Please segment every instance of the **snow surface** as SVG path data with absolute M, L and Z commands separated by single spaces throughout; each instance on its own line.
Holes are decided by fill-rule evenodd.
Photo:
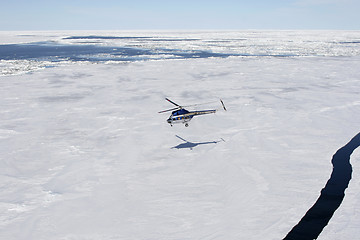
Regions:
M 79 36 L 147 36 L 200 39 L 196 41 L 159 41 L 141 40 L 141 48 L 156 49 L 160 46 L 185 51 L 191 49 L 225 53 L 244 52 L 243 56 L 198 58 L 164 59 L 122 62 L 106 61 L 99 62 L 73 61 L 1 60 L 0 96 L 0 239 L 34 239 L 125 239 L 148 240 L 282 239 L 315 202 L 332 172 L 331 158 L 333 154 L 359 132 L 360 108 L 360 69 L 359 46 L 360 32 L 249 32 L 164 32 L 156 33 L 124 32 L 78 33 Z M 360 232 L 360 177 L 359 149 L 351 157 L 353 174 L 343 202 L 318 239 L 356 239 Z M 171 106 L 164 97 L 185 105 L 223 99 L 228 111 L 194 118 L 187 129 L 182 125 L 169 126 L 166 122 L 168 115 L 156 113 Z M 2 44 L 44 41 L 75 41 L 66 37 L 75 36 L 74 32 L 46 32 L 33 34 L 1 32 Z M 125 46 L 135 40 L 125 39 L 100 39 L 98 44 Z M 176 136 L 194 143 L 203 143 L 191 148 L 173 148 L 184 142 Z M 239 40 L 231 47 L 231 39 L 246 38 L 246 50 L 239 50 Z M 211 107 L 220 108 L 219 102 L 198 109 Z M 329 47 L 334 41 L 346 43 Z M 288 57 L 275 57 L 284 53 Z M 249 35 L 257 35 L 250 40 Z

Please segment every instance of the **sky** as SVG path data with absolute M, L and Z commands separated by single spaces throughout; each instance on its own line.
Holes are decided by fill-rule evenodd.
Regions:
M 221 0 L 184 0 L 178 1 L 162 0 L 54 0 L 2 0 L 0 14 L 0 31 L 37 30 L 197 30 L 208 29 L 225 30 L 258 29 L 324 29 L 347 30 L 360 30 L 360 15 L 358 11 L 360 7 L 360 1 L 356 0 Z

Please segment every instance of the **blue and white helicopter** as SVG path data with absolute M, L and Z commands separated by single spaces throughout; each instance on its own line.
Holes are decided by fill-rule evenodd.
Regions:
M 186 110 L 184 107 L 179 105 L 167 98 L 164 98 L 168 101 L 176 106 L 175 108 L 165 110 L 158 112 L 161 113 L 172 111 L 172 113 L 168 119 L 167 120 L 167 121 L 171 126 L 176 123 L 182 123 L 187 127 L 189 126 L 188 122 L 195 116 L 209 114 L 215 113 L 218 110 L 210 110 L 190 111 Z M 220 99 L 222 106 L 225 111 L 227 110 L 222 100 Z M 185 107 L 196 106 L 200 104 L 196 104 L 194 105 L 185 106 Z

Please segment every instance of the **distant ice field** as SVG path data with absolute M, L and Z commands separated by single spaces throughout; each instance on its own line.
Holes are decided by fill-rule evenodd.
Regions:
M 119 32 L 0 32 L 0 239 L 17 240 L 81 240 L 86 239 L 187 240 L 283 239 L 286 235 L 318 198 L 332 171 L 331 159 L 333 154 L 359 132 L 360 112 L 360 64 L 359 47 L 360 31 L 293 31 Z M 322 240 L 355 239 L 360 235 L 360 153 L 358 148 L 351 156 L 352 178 L 342 203 L 318 239 Z M 183 105 L 215 101 L 211 104 L 190 108 L 196 110 L 221 108 L 219 98 L 223 99 L 228 111 L 194 118 L 186 128 L 181 124 L 170 127 L 166 120 L 169 114 L 157 114 L 161 110 L 173 107 L 164 97 Z
M 207 32 L 203 31 L 195 32 L 123 32 L 119 31 L 109 32 L 87 32 L 78 32 L 0 32 L 0 74 L 12 74 L 52 66 L 59 62 L 113 62 L 125 62 L 172 59 L 243 57 L 306 57 L 329 56 L 333 57 L 356 56 L 360 55 L 360 31 L 233 31 Z

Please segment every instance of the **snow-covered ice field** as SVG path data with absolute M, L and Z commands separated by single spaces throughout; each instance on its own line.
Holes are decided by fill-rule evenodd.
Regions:
M 314 203 L 325 185 L 332 171 L 331 159 L 333 154 L 359 132 L 360 108 L 360 31 L 281 31 L 196 32 L 0 32 L 0 239 L 15 240 L 76 240 L 80 239 L 173 240 L 189 240 L 282 239 Z M 318 239 L 356 239 L 360 233 L 360 156 L 358 148 L 351 156 L 353 174 L 343 202 Z M 169 114 L 157 114 L 161 110 L 173 107 L 165 99 L 165 96 L 182 105 L 223 100 L 228 110 L 211 115 L 195 117 L 187 128 L 180 124 L 171 127 L 165 122 Z M 47 52 L 40 56 L 33 53 L 16 54 L 6 52 L 10 48 L 23 52 L 23 48 Z M 183 142 L 178 136 L 197 145 L 192 148 L 174 148 Z M 220 108 L 220 101 L 194 109 Z M 52 54 L 47 53 L 54 48 L 59 49 Z

